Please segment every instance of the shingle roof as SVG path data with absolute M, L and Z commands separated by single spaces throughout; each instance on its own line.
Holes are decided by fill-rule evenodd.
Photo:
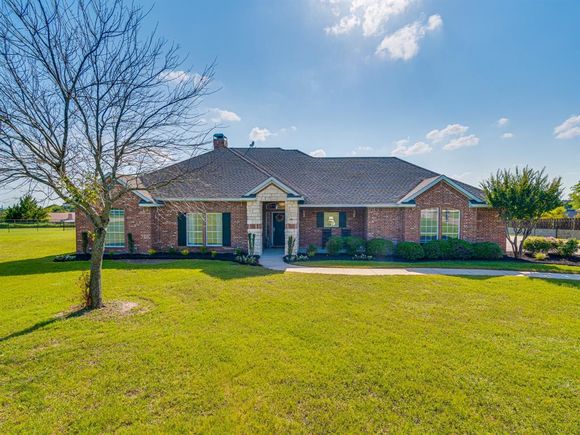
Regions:
M 273 177 L 298 193 L 304 198 L 304 203 L 314 205 L 352 205 L 395 204 L 411 192 L 440 175 L 434 172 L 417 166 L 395 157 L 369 157 L 315 158 L 297 150 L 287 150 L 279 148 L 226 148 L 217 149 L 145 176 L 143 182 L 147 185 L 167 179 L 177 180 L 155 190 L 152 195 L 159 199 L 211 199 L 240 198 L 258 185 Z M 475 196 L 483 200 L 483 194 L 479 189 L 454 180 L 457 184 Z

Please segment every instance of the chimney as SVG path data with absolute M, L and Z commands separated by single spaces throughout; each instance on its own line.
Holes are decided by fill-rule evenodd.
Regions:
M 213 146 L 214 150 L 216 149 L 223 148 L 227 148 L 228 146 L 228 140 L 226 136 L 222 133 L 217 133 L 213 135 Z

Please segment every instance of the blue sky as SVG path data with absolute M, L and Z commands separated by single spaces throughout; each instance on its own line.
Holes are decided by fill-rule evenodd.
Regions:
M 397 156 L 476 185 L 496 169 L 528 164 L 538 168 L 545 166 L 551 176 L 561 175 L 567 188 L 580 179 L 580 1 L 542 1 L 506 0 L 467 1 L 421 0 L 214 0 L 210 1 L 162 0 L 154 4 L 148 22 L 158 25 L 159 34 L 179 44 L 194 71 L 217 58 L 216 83 L 220 90 L 205 100 L 206 119 L 222 124 L 231 146 L 246 146 L 253 138 L 257 146 L 293 148 L 328 156 Z M 9 193 L 0 194 L 0 203 L 9 201 Z

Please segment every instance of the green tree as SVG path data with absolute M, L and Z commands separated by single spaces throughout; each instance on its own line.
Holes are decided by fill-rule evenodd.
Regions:
M 8 207 L 5 213 L 5 218 L 8 220 L 23 220 L 48 221 L 48 211 L 41 207 L 38 203 L 31 195 L 24 195 L 15 206 Z
M 570 196 L 572 208 L 576 210 L 580 210 L 580 182 L 579 182 L 574 186 L 572 187 L 572 191 Z
M 566 207 L 564 206 L 560 206 L 543 214 L 542 217 L 544 219 L 562 219 L 567 217 L 566 214 Z
M 491 176 L 486 180 L 482 182 L 481 186 L 484 191 L 488 204 L 497 210 L 505 224 L 506 236 L 512 247 L 514 257 L 520 258 L 523 250 L 523 243 L 532 232 L 542 215 L 560 206 L 562 202 L 560 198 L 562 194 L 561 178 L 548 179 L 544 169 L 540 170 L 535 170 L 526 166 L 522 170 L 516 167 L 514 172 L 508 169 L 498 170 L 496 174 Z M 514 230 L 512 235 L 509 230 L 510 226 Z

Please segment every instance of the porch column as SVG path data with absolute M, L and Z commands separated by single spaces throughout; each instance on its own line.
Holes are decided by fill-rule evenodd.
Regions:
M 290 201 L 286 200 L 285 203 L 285 254 L 290 255 L 296 255 L 298 251 L 299 245 L 299 209 L 297 201 Z M 293 252 L 288 252 L 288 237 L 293 235 L 295 242 Z
M 262 205 L 261 201 L 247 201 L 247 221 L 248 233 L 255 234 L 255 242 L 254 255 L 262 255 L 262 248 L 263 244 L 262 239 Z

